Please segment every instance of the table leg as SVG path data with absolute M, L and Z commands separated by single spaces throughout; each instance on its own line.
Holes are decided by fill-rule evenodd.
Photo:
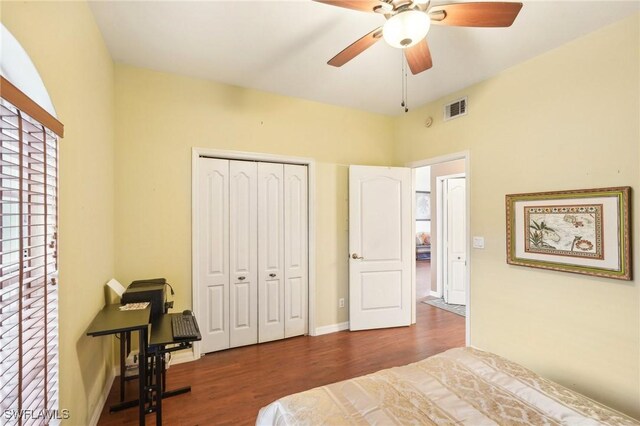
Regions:
M 144 328 L 139 331 L 139 379 L 138 377 L 139 385 L 139 424 L 143 426 L 145 425 L 146 404 L 146 384 L 147 380 L 146 373 L 146 362 L 147 332 L 147 328 Z
M 126 332 L 119 333 L 120 337 L 120 373 L 121 371 L 120 380 L 120 401 L 121 403 L 125 401 L 125 373 L 126 369 L 125 364 L 125 354 L 126 350 L 125 346 Z
M 162 361 L 163 355 L 160 347 L 156 347 L 155 358 L 155 362 L 156 388 L 155 399 L 156 397 L 156 426 L 162 426 L 162 409 L 163 387 L 163 368 Z
M 166 355 L 163 355 L 162 358 L 162 392 L 164 393 L 166 390 L 166 366 L 165 361 Z

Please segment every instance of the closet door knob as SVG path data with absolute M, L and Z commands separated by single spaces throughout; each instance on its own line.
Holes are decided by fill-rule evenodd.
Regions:
M 246 279 L 246 278 L 245 276 L 241 276 L 237 278 L 239 279 L 238 280 L 242 281 Z
M 275 273 L 271 273 L 270 272 L 269 277 L 273 278 L 277 276 L 276 275 Z

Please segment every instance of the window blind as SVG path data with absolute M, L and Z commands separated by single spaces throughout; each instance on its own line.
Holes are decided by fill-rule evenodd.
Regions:
M 56 134 L 35 119 L 6 99 L 4 83 L 0 104 L 0 289 L 0 408 L 3 424 L 49 424 L 58 407 L 58 318 L 57 271 L 58 142 Z

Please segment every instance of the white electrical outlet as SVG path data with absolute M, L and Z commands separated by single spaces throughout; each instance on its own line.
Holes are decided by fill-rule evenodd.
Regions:
M 344 298 L 340 298 L 339 301 L 339 308 L 344 308 L 345 306 L 345 300 Z

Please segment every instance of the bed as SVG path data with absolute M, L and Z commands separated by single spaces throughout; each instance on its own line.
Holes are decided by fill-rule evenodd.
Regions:
M 517 364 L 490 353 L 471 348 L 456 348 L 415 363 L 328 385 L 284 397 L 261 409 L 256 420 L 256 425 L 323 425 L 370 424 L 387 425 L 400 424 L 445 425 L 459 424 L 479 426 L 484 425 L 640 425 L 637 421 L 542 377 Z

